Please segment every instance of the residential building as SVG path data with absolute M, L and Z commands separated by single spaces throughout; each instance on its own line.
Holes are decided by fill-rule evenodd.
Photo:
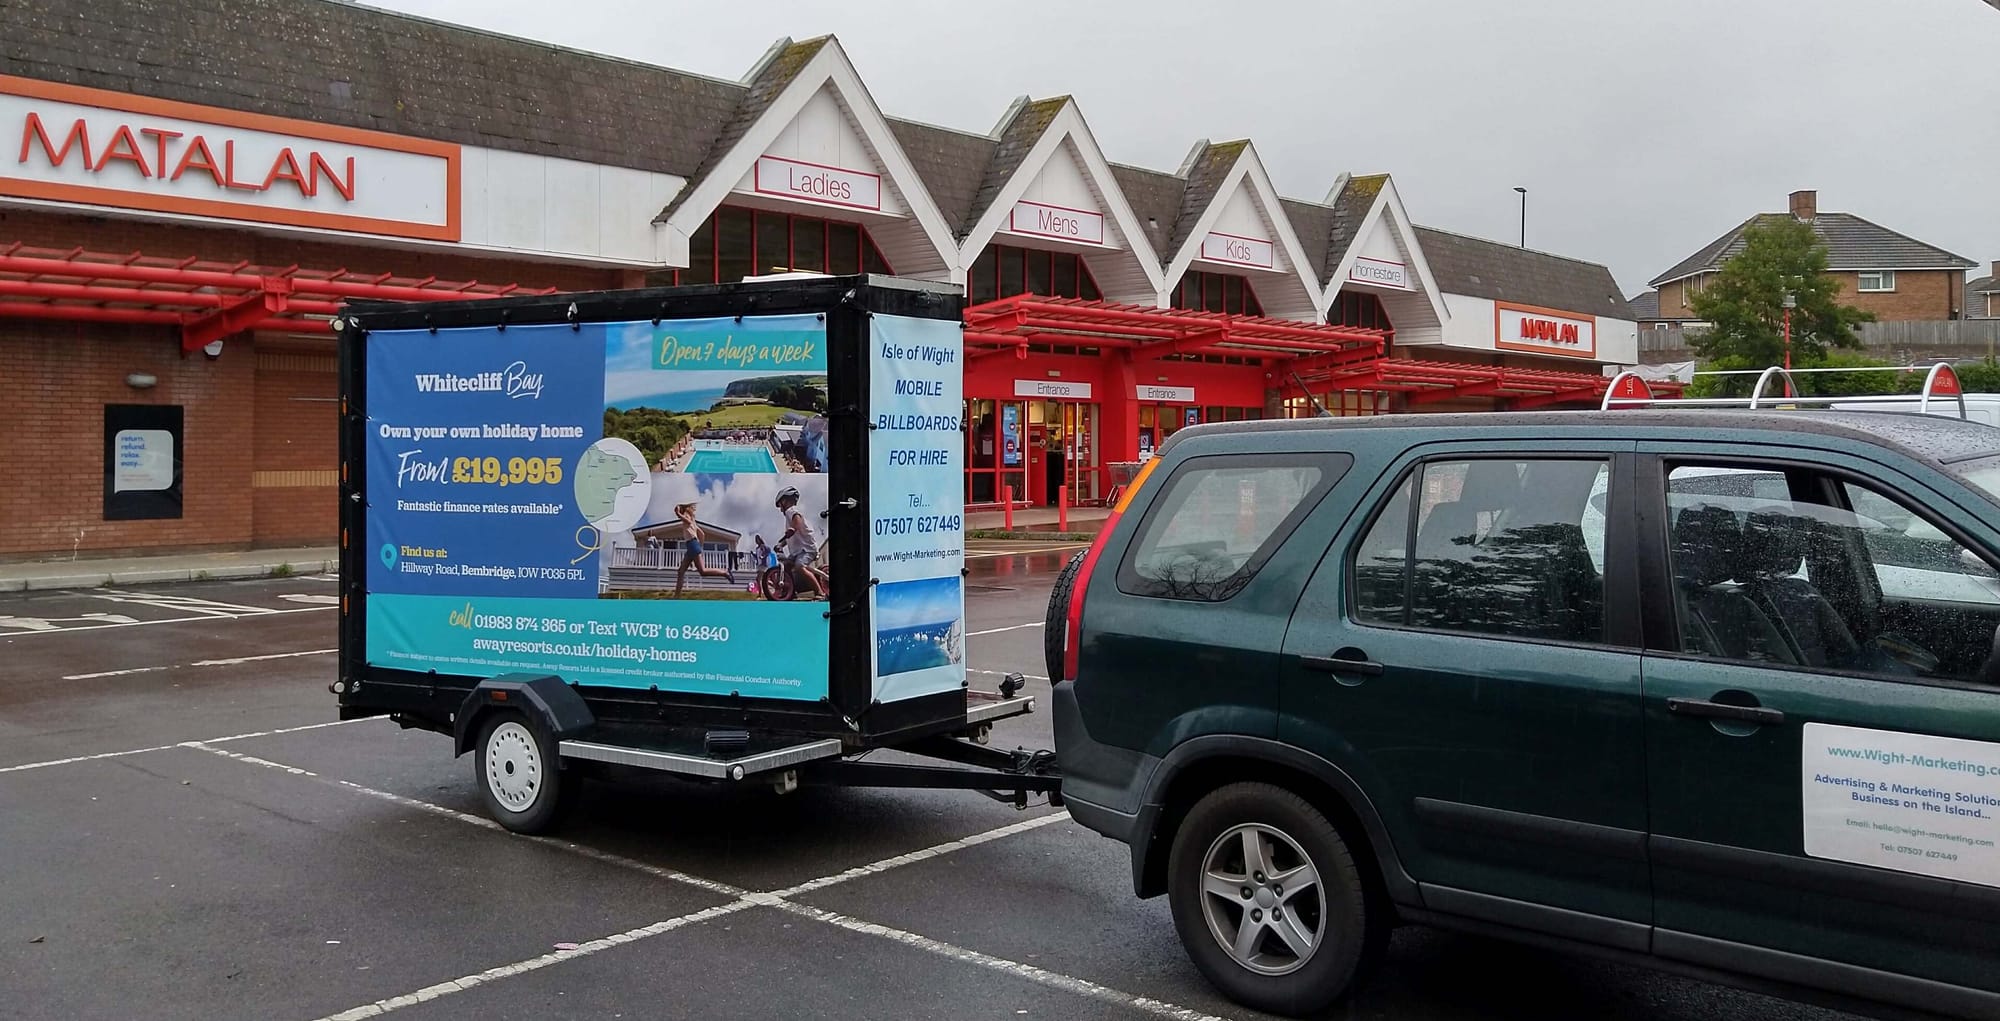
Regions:
M 1828 250 L 1829 271 L 1839 281 L 1841 301 L 1875 314 L 1879 321 L 1949 320 L 1961 318 L 1965 307 L 1964 274 L 1975 262 L 1850 213 L 1819 211 L 1815 190 L 1791 192 L 1788 212 L 1755 214 L 1649 282 L 1658 292 L 1657 322 L 1693 322 L 1692 300 L 1729 259 L 1743 250 L 1745 230 L 1759 221 L 1787 217 L 1809 224 Z
M 1972 279 L 1966 285 L 1963 303 L 1964 319 L 2000 319 L 2000 259 L 1991 264 L 1988 275 Z

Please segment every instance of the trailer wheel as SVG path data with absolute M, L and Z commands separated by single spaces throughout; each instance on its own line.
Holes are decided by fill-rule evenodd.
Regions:
M 517 833 L 534 834 L 552 830 L 576 798 L 578 782 L 575 770 L 563 770 L 555 743 L 518 711 L 491 713 L 483 723 L 477 745 L 475 763 L 476 779 L 489 814 L 504 827 Z
M 1044 638 L 1046 671 L 1051 683 L 1061 680 L 1066 620 L 1072 590 L 1087 551 L 1079 551 L 1068 562 L 1059 574 L 1051 592 L 1045 615 Z

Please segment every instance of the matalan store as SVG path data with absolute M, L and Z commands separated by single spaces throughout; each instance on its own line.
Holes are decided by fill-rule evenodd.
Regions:
M 332 314 L 349 299 L 414 300 L 723 281 L 784 272 L 875 272 L 953 282 L 966 291 L 965 497 L 974 505 L 1102 500 L 1112 464 L 1141 459 L 1188 424 L 1305 414 L 1581 406 L 1602 395 L 1605 367 L 1637 359 L 1633 318 L 1603 266 L 1415 226 L 1390 177 L 1337 174 L 1316 201 L 1279 196 L 1251 142 L 1196 143 L 1175 169 L 1142 169 L 1108 161 L 1073 98 L 1016 101 L 986 130 L 944 128 L 885 116 L 836 40 L 780 41 L 738 81 L 719 80 L 324 0 L 197 0 L 163 23 L 145 0 L 90 0 L 84 21 L 66 0 L 25 0 L 0 7 L 0 377 L 9 399 L 0 403 L 0 477 L 21 481 L 0 494 L 0 559 L 132 549 L 317 544 L 333 538 L 336 472 Z

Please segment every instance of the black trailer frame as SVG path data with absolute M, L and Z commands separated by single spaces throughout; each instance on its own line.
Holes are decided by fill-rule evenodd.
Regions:
M 1048 753 L 1005 753 L 982 747 L 992 721 L 1035 710 L 1017 675 L 1004 680 L 999 692 L 949 691 L 886 703 L 873 701 L 872 634 L 866 610 L 871 578 L 868 554 L 869 323 L 874 313 L 958 322 L 962 316 L 963 293 L 946 285 L 865 275 L 491 299 L 436 304 L 354 303 L 336 317 L 340 413 L 340 567 L 339 678 L 333 686 L 342 719 L 387 715 L 403 726 L 453 734 L 458 755 L 470 750 L 484 715 L 505 708 L 529 713 L 564 759 L 652 769 L 713 780 L 770 780 L 786 790 L 799 783 L 976 788 L 1022 805 L 1031 791 L 1060 802 L 1058 771 Z M 479 677 L 381 667 L 366 658 L 368 481 L 365 472 L 368 423 L 367 336 L 372 332 L 567 324 L 782 315 L 816 314 L 826 323 L 828 428 L 829 662 L 829 695 L 815 702 L 572 684 L 550 676 Z M 844 757 L 880 748 L 899 748 L 972 766 L 966 769 L 843 762 Z

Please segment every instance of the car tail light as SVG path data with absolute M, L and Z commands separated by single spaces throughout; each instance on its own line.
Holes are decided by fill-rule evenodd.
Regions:
M 1156 457 L 1147 461 L 1124 491 L 1108 516 L 1104 519 L 1096 537 L 1087 551 L 1072 584 L 1065 620 L 1062 680 L 1075 680 L 1078 673 L 1080 645 L 1080 626 L 1085 596 L 1092 573 L 1114 528 L 1131 501 L 1160 459 Z

